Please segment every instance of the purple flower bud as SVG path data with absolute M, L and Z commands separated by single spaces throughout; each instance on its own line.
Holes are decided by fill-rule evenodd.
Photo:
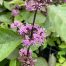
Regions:
M 12 11 L 12 15 L 15 16 L 19 15 L 19 10 L 17 9 L 13 9 Z

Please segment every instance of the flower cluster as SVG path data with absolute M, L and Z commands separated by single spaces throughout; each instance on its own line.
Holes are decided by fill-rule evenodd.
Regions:
M 29 50 L 29 53 L 26 48 L 22 48 L 19 52 L 19 56 L 20 55 L 18 59 L 19 59 L 19 60 L 22 64 L 22 66 L 35 66 L 35 63 L 37 61 L 32 58 L 32 52 L 33 51 Z M 28 57 L 27 55 L 28 53 Z
M 43 43 L 46 36 L 45 33 L 45 29 L 41 28 L 40 26 L 36 25 L 33 27 L 33 34 L 31 38 L 32 25 L 30 24 L 22 24 L 22 23 L 18 21 L 13 21 L 15 22 L 11 24 L 11 28 L 18 28 L 18 33 L 23 37 L 25 38 L 22 40 L 22 44 L 23 42 L 24 46 L 28 46 L 36 44 L 42 44 Z
M 46 0 L 27 0 L 25 3 L 26 9 L 30 11 L 34 11 L 34 10 L 42 8 L 42 6 L 44 6 L 46 2 Z

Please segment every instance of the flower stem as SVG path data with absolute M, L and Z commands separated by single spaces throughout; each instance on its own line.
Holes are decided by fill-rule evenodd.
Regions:
M 36 9 L 33 20 L 32 27 L 31 34 L 30 38 L 32 39 L 33 35 L 33 30 L 36 18 L 37 13 L 37 9 Z
M 29 55 L 30 45 L 27 50 L 27 58 Z
M 37 9 L 36 9 L 33 20 L 32 27 L 30 39 L 32 39 L 33 35 L 33 30 L 35 22 L 37 11 Z M 29 51 L 30 47 L 29 45 L 27 52 L 27 58 L 29 55 Z

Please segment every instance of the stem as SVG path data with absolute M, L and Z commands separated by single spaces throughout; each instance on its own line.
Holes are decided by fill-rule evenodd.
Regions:
M 33 34 L 33 30 L 35 22 L 37 11 L 37 9 L 36 9 L 33 20 L 32 27 L 31 34 L 30 38 L 32 39 Z
M 28 58 L 29 54 L 30 45 L 27 50 L 27 56 Z
M 36 9 L 33 20 L 32 27 L 30 39 L 32 39 L 33 35 L 33 30 L 35 22 L 37 11 L 37 9 Z M 30 47 L 29 45 L 27 52 L 27 58 L 29 55 L 29 51 Z
M 35 21 L 37 12 L 37 8 L 34 15 L 32 26 L 33 25 L 34 26 Z
M 12 16 L 12 20 L 14 23 L 14 16 Z

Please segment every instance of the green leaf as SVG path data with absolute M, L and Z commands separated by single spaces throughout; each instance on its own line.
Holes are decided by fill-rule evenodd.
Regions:
M 33 58 L 36 58 L 37 56 L 37 54 L 33 52 L 32 55 Z
M 62 66 L 66 66 L 66 60 L 62 65 Z
M 1 22 L 10 24 L 12 21 L 10 17 L 11 17 L 11 13 L 10 12 L 6 13 L 6 12 L 2 14 L 0 14 L 0 20 Z
M 64 48 L 66 48 L 66 43 L 60 43 L 62 44 L 58 46 L 63 49 Z
M 9 66 L 16 66 L 16 61 L 17 63 L 16 59 L 12 59 L 14 60 L 11 60 Z
M 19 51 L 20 50 L 16 49 L 6 58 L 12 60 L 12 59 L 16 59 L 19 55 L 18 51 L 19 53 Z
M 47 61 L 43 58 L 39 57 L 38 59 L 37 57 L 37 61 L 35 66 L 48 66 L 48 65 Z
M 29 19 L 27 18 L 29 18 L 31 13 L 27 11 L 23 10 L 22 10 L 19 15 L 15 17 L 15 20 L 23 21 L 24 19 L 25 21 Z
M 48 7 L 48 14 L 49 22 L 48 23 L 52 24 L 50 25 L 51 29 L 49 29 L 53 32 L 56 32 L 61 38 L 63 40 L 66 42 L 66 10 L 65 12 L 66 8 L 66 7 L 58 6 L 52 6 L 54 5 Z M 48 26 L 48 28 L 49 28 L 49 27 Z
M 15 5 L 11 5 L 8 1 L 4 1 L 4 7 L 9 10 L 11 11 L 14 6 Z
M 25 1 L 21 0 L 14 0 L 9 2 L 11 3 L 9 4 L 16 4 L 14 5 L 24 6 L 25 5 Z
M 58 52 L 58 55 L 65 55 L 66 53 L 64 50 L 62 50 Z
M 56 66 L 61 66 L 61 64 L 60 63 L 56 63 Z
M 11 59 L 13 60 L 10 60 L 10 62 L 9 66 L 21 66 L 21 63 L 15 59 Z
M 0 15 L 5 9 L 6 11 L 5 7 L 1 6 L 0 7 Z
M 44 23 L 46 19 L 44 15 L 39 12 L 37 12 L 35 23 L 39 25 L 44 26 Z M 31 13 L 31 15 L 28 20 L 29 23 L 32 23 L 34 17 L 34 13 Z
M 1 61 L 5 58 L 9 56 L 7 55 L 10 55 L 21 42 L 21 37 L 16 33 L 11 30 L 0 28 L 0 61 Z
M 59 62 L 59 63 L 63 63 L 65 60 L 65 58 L 61 56 L 60 55 Z
M 16 16 L 15 19 L 16 20 L 23 21 L 24 20 L 29 23 L 32 23 L 34 16 L 34 12 L 29 12 L 24 10 L 22 11 L 21 11 L 20 15 Z M 35 23 L 40 25 L 43 26 L 44 26 L 45 19 L 46 19 L 44 15 L 39 12 L 38 12 L 36 16 L 36 18 Z

